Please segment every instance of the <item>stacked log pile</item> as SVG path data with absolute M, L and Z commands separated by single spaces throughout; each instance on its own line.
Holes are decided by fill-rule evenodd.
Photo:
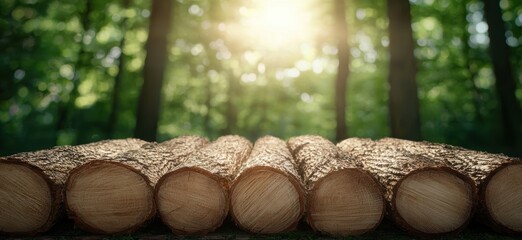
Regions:
M 231 188 L 231 215 L 239 227 L 248 231 L 256 233 L 276 233 L 295 229 L 299 220 L 304 212 L 304 194 L 302 186 L 299 180 L 299 175 L 294 161 L 291 154 L 283 140 L 271 136 L 267 136 L 257 140 L 250 156 L 246 161 L 242 163 L 237 176 Z
M 368 139 L 350 138 L 338 144 L 339 148 L 359 162 L 362 168 L 372 173 L 386 189 L 385 196 L 388 204 L 388 211 L 390 218 L 394 220 L 398 226 L 413 234 L 420 235 L 438 235 L 455 233 L 461 231 L 467 224 L 471 216 L 475 201 L 475 193 L 476 189 L 473 181 L 468 177 L 453 169 L 443 161 L 419 155 L 413 155 L 393 146 L 374 142 Z
M 250 153 L 252 146 L 251 141 L 239 136 L 222 136 L 213 142 L 204 146 L 192 154 L 188 155 L 184 161 L 170 169 L 158 182 L 155 192 L 156 200 L 161 218 L 166 225 L 175 233 L 184 234 L 205 234 L 215 230 L 222 224 L 228 213 L 229 205 L 228 195 L 229 183 L 236 175 L 242 163 Z
M 342 236 L 363 234 L 376 228 L 382 220 L 385 210 L 381 187 L 375 179 L 368 172 L 357 167 L 354 159 L 340 153 L 339 149 L 331 142 L 319 136 L 301 136 L 289 139 L 288 144 L 296 160 L 300 172 L 306 187 L 308 196 L 306 220 L 314 230 L 331 235 Z
M 270 135 L 259 139 L 254 144 L 241 136 L 223 136 L 210 143 L 205 137 L 185 136 L 160 143 L 150 143 L 135 139 L 108 140 L 76 146 L 66 146 L 0 157 L 0 235 L 34 235 L 48 232 L 65 208 L 77 227 L 94 233 L 107 234 L 132 233 L 157 216 L 176 234 L 206 234 L 219 228 L 229 214 L 238 227 L 249 232 L 268 234 L 294 230 L 303 216 L 313 230 L 332 236 L 360 235 L 372 231 L 377 227 L 385 214 L 406 232 L 419 236 L 437 236 L 457 233 L 466 227 L 476 209 L 479 217 L 496 231 L 509 234 L 522 234 L 522 160 L 498 154 L 485 153 L 442 144 L 410 141 L 388 138 L 375 141 L 367 139 L 351 138 L 336 144 L 318 136 L 303 136 L 291 138 L 286 142 Z
M 184 158 L 207 143 L 205 138 L 188 136 L 173 139 L 163 143 L 147 143 L 140 148 L 127 151 L 116 156 L 92 161 L 72 170 L 66 183 L 66 203 L 69 216 L 74 219 L 76 226 L 88 231 L 96 233 L 111 234 L 132 233 L 144 225 L 155 215 L 156 211 L 153 190 L 159 178 L 171 169 L 183 162 Z
M 54 224 L 62 209 L 64 186 L 69 173 L 75 168 L 92 161 L 114 157 L 124 152 L 140 147 L 147 142 L 136 139 L 125 139 L 121 140 L 108 140 L 84 145 L 55 147 L 51 149 L 22 153 L 0 158 L 0 181 L 3 186 L 0 190 L 0 233 L 31 235 L 47 231 Z
M 416 142 L 390 138 L 378 140 L 380 144 L 393 145 L 406 151 L 412 154 L 422 155 L 445 162 L 453 168 L 462 173 L 470 176 L 479 188 L 479 204 L 478 213 L 491 227 L 500 232 L 514 234 L 522 232 L 522 161 L 504 155 L 481 152 L 448 145 L 425 142 Z

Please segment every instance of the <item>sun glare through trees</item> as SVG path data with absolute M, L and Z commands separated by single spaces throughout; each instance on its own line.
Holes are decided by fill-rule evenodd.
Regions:
M 202 135 L 212 139 L 227 134 L 238 134 L 253 140 L 268 134 L 283 138 L 306 134 L 317 134 L 332 140 L 349 136 L 376 138 L 396 135 L 399 128 L 415 129 L 415 138 L 458 145 L 476 149 L 520 153 L 522 137 L 522 1 L 512 0 L 487 1 L 483 0 L 398 0 L 376 1 L 352 0 L 182 0 L 122 1 L 5 0 L 0 2 L 0 105 L 0 154 L 47 148 L 56 145 L 80 144 L 110 138 L 138 137 L 159 141 L 182 135 Z M 392 117 L 412 119 L 411 124 L 393 121 Z M 136 132 L 150 132 L 146 137 Z M 400 81 L 389 81 L 392 75 Z M 406 94 L 411 97 L 403 103 Z
M 250 38 L 250 41 L 256 42 L 262 47 L 281 50 L 289 45 L 298 44 L 311 38 L 313 29 L 311 15 L 310 0 L 298 1 L 300 0 L 287 0 L 283 1 L 271 0 L 265 1 L 253 1 L 249 4 L 240 7 L 239 11 L 241 18 L 238 24 L 244 29 L 241 32 L 245 37 Z

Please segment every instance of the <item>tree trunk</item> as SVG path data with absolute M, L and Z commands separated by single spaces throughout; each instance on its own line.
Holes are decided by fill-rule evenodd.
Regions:
M 414 43 L 412 34 L 411 23 L 410 5 L 408 0 L 388 0 L 389 33 L 390 43 L 389 48 L 390 54 L 389 77 L 389 84 L 390 88 L 389 95 L 389 107 L 391 130 L 392 136 L 400 138 L 416 140 L 421 139 L 421 135 L 419 109 L 419 104 L 416 80 L 416 66 L 414 54 Z
M 464 59 L 464 67 L 468 74 L 469 84 L 471 89 L 472 95 L 472 100 L 474 108 L 474 118 L 477 123 L 482 124 L 483 122 L 483 117 L 481 113 L 481 94 L 476 82 L 476 77 L 478 73 L 478 69 L 473 63 L 473 59 L 471 59 L 471 53 L 472 49 L 469 45 L 470 36 L 469 32 L 466 30 L 462 32 L 461 41 L 463 45 L 462 52 Z M 468 24 L 467 18 L 468 12 L 465 3 L 459 4 L 462 9 L 462 14 L 461 19 L 463 20 L 463 24 L 462 28 L 467 30 Z
M 143 72 L 144 72 L 144 80 L 138 102 L 138 107 L 136 117 L 135 137 L 153 142 L 156 138 L 160 111 L 161 93 L 167 56 L 168 33 L 170 29 L 173 4 L 174 0 L 153 0 L 152 5 L 149 28 L 149 34 L 146 46 L 146 50 L 147 54 L 145 60 Z
M 349 73 L 349 52 L 347 32 L 345 0 L 335 0 L 335 19 L 337 27 L 336 31 L 338 39 L 338 59 L 339 63 L 335 87 L 336 119 L 336 140 L 340 141 L 347 138 L 346 113 L 346 102 L 347 80 Z
M 209 47 L 211 42 L 222 37 L 223 33 L 219 29 L 219 23 L 225 20 L 221 17 L 224 11 L 222 5 L 223 3 L 219 1 L 211 1 L 209 7 L 210 8 L 208 21 L 215 23 L 210 29 L 210 31 L 205 31 L 205 34 L 201 34 L 202 41 L 204 41 L 204 45 L 208 48 L 204 49 L 207 53 L 209 65 L 209 69 L 219 72 L 223 70 L 221 63 L 215 56 L 218 51 L 210 47 Z M 211 77 L 207 74 L 205 74 L 205 91 L 204 104 L 207 110 L 203 118 L 203 129 L 206 136 L 213 137 L 216 133 L 215 129 L 212 126 L 212 121 L 211 114 L 213 98 L 213 86 Z
M 122 22 L 120 23 L 121 27 L 122 37 L 119 44 L 119 48 L 121 52 L 118 61 L 118 72 L 114 79 L 113 91 L 112 94 L 110 115 L 108 121 L 107 134 L 109 138 L 114 138 L 115 129 L 117 125 L 118 117 L 118 113 L 120 109 L 120 96 L 122 77 L 124 72 L 125 66 L 125 56 L 123 50 L 125 46 L 125 36 L 127 29 L 127 18 L 128 17 L 124 16 Z M 130 5 L 130 0 L 123 0 L 122 6 L 125 11 Z
M 445 161 L 420 155 L 412 155 L 392 145 L 379 142 L 374 142 L 368 139 L 351 138 L 339 143 L 338 147 L 351 157 L 357 160 L 361 167 L 374 175 L 386 189 L 385 196 L 387 201 L 389 217 L 399 226 L 409 233 L 422 236 L 432 236 L 457 233 L 466 226 L 471 216 L 475 201 L 476 188 L 472 180 L 468 177 L 451 168 Z
M 249 155 L 252 145 L 247 139 L 237 136 L 223 136 L 193 153 L 178 165 L 172 168 L 158 181 L 155 190 L 155 195 L 160 215 L 164 223 L 174 232 L 180 234 L 204 234 L 216 230 L 223 222 L 228 212 L 229 204 L 227 191 L 230 182 L 236 174 L 240 165 Z
M 467 175 L 473 179 L 479 188 L 479 212 L 484 220 L 495 230 L 504 233 L 518 234 L 522 233 L 522 218 L 519 216 L 522 211 L 522 160 L 511 158 L 503 155 L 474 151 L 447 145 L 424 142 L 417 142 L 395 139 L 384 139 L 380 141 L 396 145 L 411 154 L 421 154 L 433 159 L 440 161 L 444 161 L 463 174 Z
M 483 0 L 485 16 L 489 27 L 488 33 L 490 40 L 490 45 L 489 49 L 496 81 L 495 83 L 502 114 L 502 121 L 504 132 L 504 142 L 510 146 L 515 146 L 518 137 L 521 133 L 520 123 L 522 122 L 522 109 L 515 95 L 516 85 L 509 57 L 510 54 L 508 45 L 506 44 L 505 29 L 504 23 L 502 17 L 502 12 L 500 8 L 499 1 L 491 0 Z
M 343 157 L 337 147 L 329 141 L 319 136 L 302 136 L 292 138 L 287 142 L 294 156 L 305 183 L 308 198 L 306 220 L 314 230 L 330 235 L 341 236 L 362 234 L 371 231 L 376 228 L 384 217 L 385 209 L 385 203 L 381 186 L 367 171 L 357 168 L 354 160 L 348 157 Z
M 228 79 L 228 83 L 226 109 L 226 127 L 224 131 L 224 134 L 232 134 L 236 128 L 237 122 L 237 110 L 236 106 L 235 99 L 236 94 L 238 94 L 238 83 L 232 71 L 230 71 L 229 74 Z
M 153 188 L 160 177 L 170 169 L 178 165 L 190 153 L 207 143 L 206 139 L 198 137 L 180 137 L 161 144 L 154 143 L 146 144 L 138 149 L 128 151 L 112 158 L 90 162 L 72 170 L 66 184 L 67 207 L 70 217 L 74 219 L 77 226 L 88 231 L 105 234 L 115 234 L 130 233 L 140 228 L 154 216 L 156 209 L 153 194 Z
M 69 97 L 66 101 L 62 100 L 62 101 L 59 105 L 57 115 L 56 135 L 55 144 L 59 145 L 58 141 L 58 137 L 61 131 L 65 129 L 67 126 L 70 116 L 69 116 L 72 109 L 74 109 L 76 99 L 78 96 L 78 87 L 80 84 L 80 70 L 86 65 L 88 61 L 85 55 L 85 44 L 83 41 L 85 34 L 90 28 L 91 23 L 89 18 L 92 10 L 92 0 L 85 0 L 85 8 L 81 16 L 82 31 L 81 33 L 80 48 L 78 53 L 78 57 L 74 65 L 74 73 L 72 81 L 72 89 L 69 95 Z
M 212 136 L 212 135 L 211 118 L 210 112 L 212 108 L 212 98 L 213 100 L 212 83 L 211 78 L 207 76 L 205 80 L 205 95 L 204 104 L 206 108 L 206 112 L 204 116 L 203 117 L 203 129 L 206 136 Z
M 304 193 L 299 178 L 297 167 L 288 148 L 283 140 L 270 136 L 266 136 L 257 140 L 250 156 L 247 160 L 243 162 L 236 178 L 231 188 L 230 194 L 231 215 L 235 222 L 240 228 L 250 232 L 259 233 L 276 233 L 295 229 L 304 211 Z
M 31 235 L 41 233 L 49 230 L 61 212 L 64 186 L 68 173 L 74 168 L 93 160 L 111 158 L 122 152 L 141 147 L 145 142 L 135 139 L 128 139 L 124 140 L 111 140 L 76 146 L 55 147 L 51 149 L 22 153 L 0 158 L 0 176 L 2 184 L 5 188 L 0 190 L 0 229 L 0 233 Z

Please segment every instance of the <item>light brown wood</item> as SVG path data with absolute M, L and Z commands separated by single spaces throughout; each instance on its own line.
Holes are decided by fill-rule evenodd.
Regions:
M 76 167 L 94 160 L 109 157 L 113 157 L 123 152 L 140 147 L 146 142 L 136 139 L 121 139 L 119 140 L 108 140 L 76 146 L 63 146 L 32 152 L 20 153 L 4 157 L 0 157 L 0 161 L 3 181 L 1 181 L 0 188 L 10 192 L 5 198 L 0 199 L 0 218 L 5 219 L 0 222 L 0 233 L 24 235 L 35 235 L 46 231 L 53 226 L 58 216 L 62 214 L 63 191 L 68 173 Z M 5 171 L 12 168 L 14 171 Z M 38 217 L 32 217 L 37 213 Z
M 376 228 L 384 217 L 384 199 L 381 187 L 369 172 L 357 168 L 356 163 L 353 159 L 341 154 L 338 148 L 330 141 L 319 136 L 304 136 L 294 137 L 288 140 L 289 147 L 296 160 L 308 193 L 307 221 L 313 229 L 330 235 L 341 236 L 363 234 Z
M 456 233 L 462 230 L 468 223 L 473 211 L 476 200 L 476 187 L 472 179 L 450 167 L 444 160 L 428 156 L 412 154 L 401 148 L 394 142 L 379 141 L 375 142 L 369 139 L 350 138 L 338 144 L 343 151 L 357 160 L 359 165 L 373 174 L 386 189 L 385 196 L 388 206 L 388 215 L 398 225 L 405 230 L 413 234 L 423 236 L 431 236 Z
M 478 201 L 479 205 L 477 213 L 478 218 L 495 230 L 502 233 L 517 234 L 522 233 L 522 217 L 519 213 L 522 205 L 520 178 L 522 174 L 522 160 L 500 154 L 495 154 L 465 149 L 460 147 L 437 143 L 425 142 L 417 142 L 391 138 L 379 139 L 380 144 L 392 145 L 412 155 L 421 155 L 435 161 L 441 161 L 447 164 L 462 174 L 470 177 L 479 188 Z
M 188 169 L 182 169 L 168 176 L 157 189 L 157 201 L 159 210 L 162 216 L 163 222 L 176 231 L 192 234 L 207 231 L 212 228 L 220 225 L 227 214 L 228 204 L 227 193 L 219 181 L 203 173 Z
M 46 224 L 52 208 L 52 194 L 47 182 L 41 175 L 36 173 L 26 166 L 17 164 L 9 164 L 0 162 L 0 232 L 30 232 Z
M 283 140 L 271 136 L 267 136 L 257 140 L 250 156 L 241 166 L 238 176 L 233 183 L 230 194 L 230 207 L 232 217 L 238 226 L 245 230 L 256 233 L 275 233 L 293 230 L 296 226 L 304 211 L 304 192 L 299 177 L 295 163 L 288 148 Z
M 316 185 L 313 192 L 308 199 L 309 203 L 308 213 L 310 222 L 313 222 L 314 228 L 322 232 L 332 235 L 342 236 L 363 234 L 375 228 L 382 220 L 384 213 L 384 206 L 382 193 L 377 186 L 373 183 L 374 179 L 359 170 L 351 169 L 344 169 L 346 170 L 336 171 L 326 176 L 319 182 Z
M 147 219 L 154 206 L 152 201 L 153 193 L 147 181 L 138 173 L 124 166 L 106 162 L 99 162 L 95 164 L 84 165 L 84 168 L 79 168 L 68 183 L 66 200 L 70 214 L 71 213 L 77 214 L 73 217 L 83 222 L 81 224 L 89 226 L 93 232 L 109 233 L 120 233 L 138 227 L 138 224 L 142 224 L 143 219 Z
M 419 231 L 430 234 L 449 232 L 454 231 L 468 221 L 469 214 L 472 210 L 473 204 L 471 189 L 465 181 L 445 171 L 435 170 L 428 170 L 419 172 L 406 176 L 398 186 L 395 201 L 396 209 L 398 213 L 410 226 Z
M 284 174 L 267 169 L 256 169 L 243 174 L 245 174 L 235 186 L 231 196 L 231 203 L 236 221 L 242 228 L 254 233 L 276 233 L 284 231 L 294 226 L 300 217 L 301 209 L 299 192 L 296 189 L 295 185 L 290 182 Z
M 168 173 L 162 176 L 156 185 L 155 190 L 156 201 L 161 219 L 174 233 L 183 234 L 205 234 L 215 230 L 222 224 L 228 213 L 229 208 L 228 191 L 229 182 L 235 175 L 242 161 L 247 157 L 250 152 L 252 145 L 247 139 L 239 136 L 223 136 L 189 154 L 185 154 L 173 160 L 179 163 L 168 168 Z M 178 145 L 183 143 L 179 141 Z
M 485 188 L 485 204 L 494 221 L 516 232 L 522 232 L 522 164 L 517 164 L 504 167 L 493 176 Z
M 147 143 L 138 148 L 127 151 L 112 157 L 90 162 L 72 170 L 66 183 L 66 203 L 69 216 L 74 219 L 76 226 L 90 232 L 109 234 L 120 234 L 134 232 L 149 221 L 156 213 L 153 188 L 160 177 L 173 167 L 179 165 L 180 160 L 203 145 L 207 143 L 206 139 L 195 136 L 184 136 L 161 143 Z

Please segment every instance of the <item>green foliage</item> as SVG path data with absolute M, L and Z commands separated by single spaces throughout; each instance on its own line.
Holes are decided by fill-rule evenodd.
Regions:
M 335 130 L 334 111 L 334 82 L 337 64 L 335 30 L 332 15 L 333 1 L 301 1 L 300 14 L 305 16 L 298 30 L 280 30 L 272 25 L 257 22 L 248 18 L 259 6 L 257 1 L 230 0 L 224 1 L 202 0 L 178 0 L 175 5 L 169 39 L 168 62 L 163 89 L 158 141 L 186 134 L 198 134 L 212 138 L 229 133 L 240 134 L 252 139 L 268 134 L 284 138 L 304 134 L 318 134 L 333 139 Z M 85 8 L 85 1 L 4 0 L 0 4 L 0 72 L 3 78 L 0 82 L 0 154 L 5 154 L 48 147 L 58 144 L 76 144 L 107 138 L 114 80 L 118 73 L 123 75 L 115 138 L 132 137 L 135 121 L 136 104 L 141 85 L 150 5 L 149 1 L 130 1 L 130 6 L 124 8 L 123 1 L 94 1 L 88 19 L 81 19 Z M 488 45 L 482 3 L 478 1 L 411 0 L 414 36 L 417 43 L 416 51 L 423 137 L 430 140 L 495 151 L 506 151 L 501 145 L 501 121 L 491 64 L 487 50 Z M 388 106 L 388 33 L 385 1 L 350 0 L 347 4 L 348 30 L 351 62 L 347 93 L 347 122 L 350 136 L 378 138 L 389 135 Z M 501 0 L 507 30 L 506 35 L 518 85 L 517 96 L 522 103 L 522 57 L 522 1 Z M 69 112 L 63 129 L 57 130 L 61 107 L 70 100 L 75 83 L 78 88 L 78 96 L 68 108 Z M 126 39 L 122 50 L 118 47 L 122 38 Z M 123 56 L 124 68 L 119 70 L 118 65 Z M 84 30 L 82 24 L 86 20 L 91 24 Z M 274 19 L 275 23 L 286 24 L 283 20 Z M 237 124 L 227 128 L 233 118 Z

